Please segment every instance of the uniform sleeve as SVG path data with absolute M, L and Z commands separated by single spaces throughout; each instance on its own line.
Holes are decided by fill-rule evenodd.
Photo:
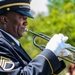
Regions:
M 44 49 L 46 50 L 42 51 L 42 53 L 41 53 L 37 56 L 25 66 L 22 67 L 19 62 L 20 61 L 15 60 L 14 57 L 11 61 L 12 55 L 11 57 L 9 53 L 8 56 L 10 57 L 7 58 L 3 56 L 0 58 L 0 75 L 54 75 L 56 71 L 56 73 L 58 73 L 62 71 L 65 67 L 60 71 L 58 72 L 59 69 L 62 68 L 61 65 L 61 63 L 55 55 L 55 54 L 50 51 L 51 50 Z M 2 60 L 3 62 L 3 58 L 6 58 L 4 59 L 5 63 L 5 66 L 1 66 L 3 65 Z

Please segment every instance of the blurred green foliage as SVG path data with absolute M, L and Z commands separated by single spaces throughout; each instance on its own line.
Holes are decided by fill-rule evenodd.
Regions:
M 36 19 L 30 19 L 29 17 L 28 21 L 29 23 L 27 27 L 27 28 L 33 31 L 33 32 L 46 34 L 47 35 L 51 37 L 55 34 L 58 33 L 62 33 L 70 38 L 68 39 L 67 43 L 69 43 L 73 46 L 75 46 L 75 0 L 49 0 L 48 9 L 49 7 L 49 12 L 48 16 L 43 16 L 45 15 L 40 14 L 36 17 L 34 18 Z M 21 43 L 23 47 L 31 57 L 32 59 L 38 54 L 42 51 L 40 50 L 33 45 L 33 35 L 29 33 L 25 32 L 24 38 L 23 36 L 19 41 L 21 42 Z M 42 45 L 43 44 L 47 45 L 44 43 L 48 43 L 46 42 L 45 42 L 40 39 L 36 42 L 40 44 L 42 41 Z M 64 71 L 59 74 L 60 75 L 62 75 L 66 73 L 67 69 L 67 68 L 64 70 Z M 68 66 L 69 63 L 68 62 L 66 64 L 68 68 Z

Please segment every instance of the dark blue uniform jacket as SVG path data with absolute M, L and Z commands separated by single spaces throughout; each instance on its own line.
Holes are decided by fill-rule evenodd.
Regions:
M 63 61 L 59 61 L 57 57 L 56 57 L 54 53 L 49 50 L 46 49 L 44 50 L 32 60 L 29 56 L 25 51 L 25 50 L 16 44 L 14 40 L 10 38 L 7 34 L 0 30 L 0 75 L 50 75 L 59 74 L 65 67 L 65 65 Z

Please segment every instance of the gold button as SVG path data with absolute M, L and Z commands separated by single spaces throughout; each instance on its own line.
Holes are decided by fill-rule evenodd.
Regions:
M 13 43 L 12 41 L 12 45 L 16 45 Z
M 9 9 L 11 8 L 7 8 L 7 11 L 11 10 Z

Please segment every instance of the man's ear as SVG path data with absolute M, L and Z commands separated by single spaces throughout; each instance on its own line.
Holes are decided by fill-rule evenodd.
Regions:
M 4 24 L 7 23 L 7 17 L 5 16 L 1 16 L 0 18 L 2 23 Z

